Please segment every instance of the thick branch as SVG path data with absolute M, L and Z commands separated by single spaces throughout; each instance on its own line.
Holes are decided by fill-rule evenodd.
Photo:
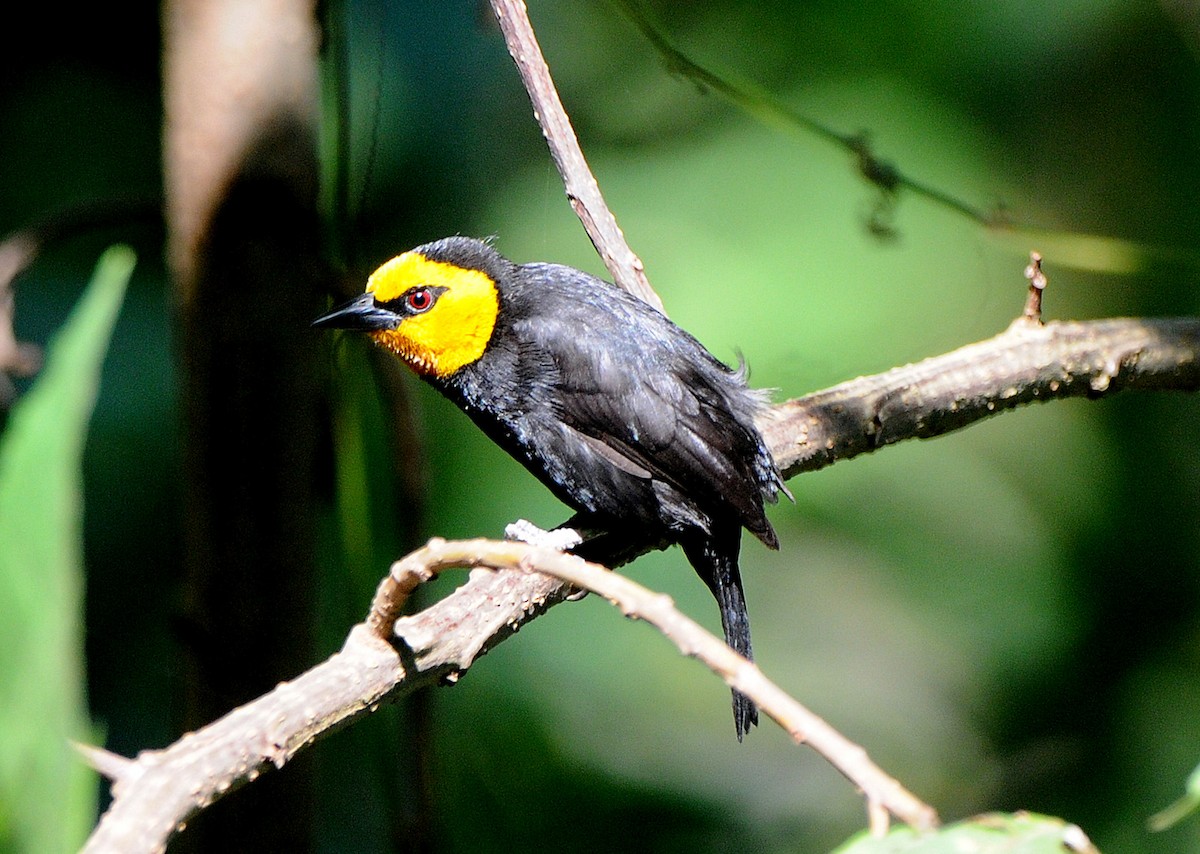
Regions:
M 907 439 L 936 437 L 1025 404 L 1078 396 L 1097 398 L 1133 389 L 1195 391 L 1200 389 L 1200 318 L 1126 319 L 1038 324 L 1019 318 L 1003 334 L 918 363 L 860 378 L 772 407 L 758 423 L 781 469 L 788 478 Z
M 144 751 L 135 759 L 139 773 L 122 773 L 113 784 L 114 801 L 83 850 L 87 852 L 163 852 L 170 836 L 181 829 L 191 816 L 234 789 L 253 780 L 270 767 L 282 767 L 297 751 L 319 737 L 333 732 L 379 703 L 403 679 L 404 671 L 393 648 L 361 626 L 354 627 L 342 651 L 293 681 L 281 684 L 274 690 L 196 732 L 186 735 L 163 751 Z M 106 773 L 108 765 L 97 768 Z
M 147 852 L 164 850 L 168 840 L 194 814 L 272 767 L 281 767 L 303 748 L 378 707 L 381 702 L 442 681 L 451 682 L 481 654 L 566 595 L 568 586 L 556 579 L 517 570 L 501 573 L 476 571 L 462 588 L 405 623 L 409 650 L 399 651 L 363 623 L 353 628 L 340 652 L 293 680 L 160 751 L 143 751 L 136 759 L 137 772 L 122 768 L 113 785 L 114 801 L 83 850 L 87 852 Z M 101 772 L 111 772 L 116 766 L 111 760 L 96 764 Z

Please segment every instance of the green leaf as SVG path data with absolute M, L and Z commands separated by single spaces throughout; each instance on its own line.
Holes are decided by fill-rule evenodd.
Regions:
M 1148 824 L 1151 830 L 1160 831 L 1169 829 L 1196 811 L 1200 806 L 1200 765 L 1190 773 L 1185 786 L 1185 793 L 1181 798 L 1148 819 Z
M 0 850 L 50 852 L 78 850 L 96 816 L 96 779 L 70 747 L 70 739 L 87 740 L 92 736 L 84 693 L 82 598 L 83 593 L 81 459 L 104 356 L 136 257 L 128 247 L 116 246 L 103 253 L 87 291 L 51 344 L 44 372 L 12 411 L 6 431 L 0 438 L 0 620 L 6 639 L 0 646 Z
M 920 833 L 907 826 L 898 826 L 883 837 L 877 838 L 864 831 L 836 850 L 835 854 L 960 854 L 965 851 L 980 854 L 1063 854 L 1070 852 L 1081 854 L 1097 854 L 1097 850 L 1079 827 L 1057 818 L 1023 812 L 1013 814 L 991 813 L 960 822 L 929 833 Z

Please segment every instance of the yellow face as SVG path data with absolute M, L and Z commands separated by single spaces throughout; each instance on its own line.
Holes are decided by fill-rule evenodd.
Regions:
M 497 285 L 486 273 L 428 259 L 419 253 L 408 252 L 392 259 L 378 268 L 369 278 L 366 291 L 374 295 L 376 302 L 394 310 L 401 318 L 396 328 L 369 332 L 374 341 L 397 355 L 420 374 L 445 379 L 482 356 L 491 338 L 499 308 Z

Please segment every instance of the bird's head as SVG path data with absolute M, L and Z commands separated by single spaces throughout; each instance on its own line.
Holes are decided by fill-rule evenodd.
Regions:
M 500 308 L 498 281 L 512 265 L 485 243 L 467 238 L 449 238 L 417 248 L 387 261 L 370 276 L 364 294 L 315 320 L 313 325 L 320 328 L 338 328 L 366 332 L 376 343 L 397 355 L 419 374 L 443 380 L 482 357 L 491 339 Z

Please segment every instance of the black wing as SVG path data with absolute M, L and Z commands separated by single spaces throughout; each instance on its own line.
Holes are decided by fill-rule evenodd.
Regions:
M 695 339 L 645 304 L 602 282 L 572 271 L 587 281 L 560 294 L 553 286 L 539 290 L 540 310 L 513 324 L 520 345 L 537 351 L 526 356 L 554 369 L 538 392 L 559 426 L 542 423 L 529 431 L 546 443 L 539 454 L 542 465 L 556 470 L 550 476 L 587 509 L 621 517 L 637 509 L 621 505 L 639 500 L 657 503 L 660 520 L 669 527 L 708 527 L 712 516 L 734 512 L 743 525 L 773 547 L 777 541 L 763 513 L 763 497 L 773 498 L 778 476 L 752 420 L 762 401 L 738 375 L 712 357 Z M 561 283 L 565 276 L 557 273 L 546 278 Z

